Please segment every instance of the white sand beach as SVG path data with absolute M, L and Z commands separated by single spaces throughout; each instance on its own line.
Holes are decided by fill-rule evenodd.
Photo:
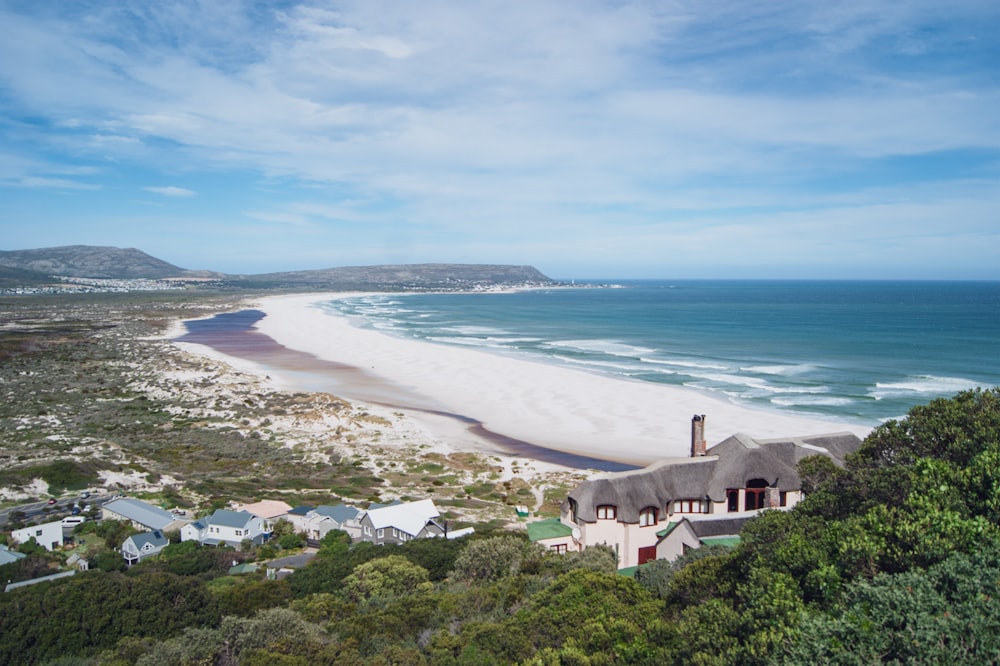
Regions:
M 267 315 L 256 328 L 287 348 L 306 352 L 326 361 L 349 365 L 360 370 L 326 389 L 345 399 L 389 403 L 410 414 L 408 407 L 456 414 L 482 422 L 490 431 L 550 449 L 634 464 L 646 464 L 658 458 L 689 455 L 691 416 L 706 414 L 706 432 L 709 446 L 739 431 L 762 439 L 850 431 L 864 437 L 871 429 L 862 426 L 745 408 L 694 390 L 601 376 L 587 372 L 482 351 L 409 340 L 353 325 L 348 319 L 316 304 L 348 294 L 312 294 L 264 298 L 255 305 Z M 454 420 L 423 416 L 427 423 L 450 430 L 446 436 L 454 437 Z M 273 378 L 293 389 L 296 378 L 279 374 Z M 252 365 L 242 364 L 244 369 L 253 370 Z

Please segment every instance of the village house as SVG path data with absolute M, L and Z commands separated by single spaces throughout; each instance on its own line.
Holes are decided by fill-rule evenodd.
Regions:
M 765 509 L 788 509 L 802 499 L 801 482 L 796 469 L 797 462 L 810 455 L 825 455 L 841 466 L 845 456 L 858 448 L 862 441 L 850 432 L 784 439 L 758 440 L 738 433 L 708 449 L 704 435 L 705 417 L 697 414 L 692 421 L 691 457 L 660 461 L 642 469 L 610 474 L 583 482 L 570 492 L 562 507 L 560 520 L 571 532 L 570 541 L 551 541 L 551 545 L 565 544 L 567 551 L 600 544 L 612 545 L 618 556 L 620 568 L 627 568 L 663 557 L 673 559 L 688 549 L 698 547 L 707 538 L 735 538 L 743 522 Z
M 287 519 L 292 507 L 284 501 L 276 500 L 264 500 L 251 504 L 243 505 L 240 509 L 260 518 L 263 524 L 263 531 L 269 534 L 273 531 L 275 522 L 283 518 Z
M 161 508 L 133 498 L 118 498 L 105 503 L 102 507 L 102 520 L 116 520 L 130 523 L 135 529 L 152 531 L 156 530 L 165 531 L 179 528 L 185 521 L 180 521 L 171 513 Z
M 258 544 L 263 543 L 267 538 L 262 519 L 245 511 L 235 511 L 219 509 L 209 516 L 203 517 L 182 527 L 180 531 L 182 541 L 197 541 L 204 545 L 220 545 L 224 544 L 236 547 L 240 547 L 243 541 L 247 539 Z
M 351 538 L 353 542 L 361 539 L 362 529 L 360 518 L 363 512 L 358 508 L 344 504 L 335 505 L 321 505 L 309 511 L 305 518 L 304 524 L 306 537 L 312 541 L 318 541 L 331 531 L 336 530 L 345 531 Z
M 316 508 L 310 505 L 299 505 L 289 510 L 284 518 L 292 524 L 297 533 L 305 533 L 307 529 L 308 514 Z
M 11 539 L 17 543 L 26 543 L 33 539 L 39 545 L 49 551 L 55 550 L 63 545 L 64 541 L 63 525 L 61 520 L 51 522 L 42 524 L 13 530 L 11 533 Z
M 399 544 L 417 538 L 445 536 L 445 528 L 438 521 L 440 515 L 432 500 L 426 499 L 414 502 L 398 503 L 367 510 L 359 520 L 361 529 L 360 540 L 380 544 L 390 543 Z
M 578 540 L 573 537 L 574 530 L 557 518 L 544 519 L 526 524 L 529 541 L 539 544 L 547 549 L 558 553 L 577 552 L 581 551 L 581 545 Z
M 170 542 L 159 529 L 130 536 L 123 543 L 121 547 L 121 553 L 129 566 L 161 552 Z

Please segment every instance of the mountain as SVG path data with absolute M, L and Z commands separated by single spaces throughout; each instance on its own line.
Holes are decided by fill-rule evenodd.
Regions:
M 0 251 L 0 266 L 29 270 L 51 276 L 116 279 L 184 277 L 207 276 L 203 271 L 188 271 L 151 256 L 137 249 L 79 245 L 12 251 Z
M 7 287 L 32 287 L 50 284 L 54 281 L 47 274 L 34 271 L 6 266 L 0 264 L 0 288 Z
M 214 278 L 213 283 L 228 287 L 258 289 L 320 289 L 343 290 L 468 289 L 512 285 L 547 285 L 555 282 L 531 266 L 467 264 L 423 264 L 360 266 L 247 275 L 230 275 L 205 271 L 192 271 L 178 267 L 133 248 L 123 248 L 75 245 L 71 246 L 0 252 L 0 278 L 10 278 L 21 285 L 44 283 L 48 276 L 115 279 Z
M 254 275 L 228 276 L 227 282 L 249 286 L 269 286 L 278 285 L 301 288 L 372 289 L 376 290 L 413 288 L 426 289 L 465 289 L 498 285 L 553 284 L 553 280 L 531 266 L 475 264 L 408 264 L 395 265 L 359 266 Z

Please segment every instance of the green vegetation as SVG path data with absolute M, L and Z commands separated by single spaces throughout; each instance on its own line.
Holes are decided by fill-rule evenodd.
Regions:
M 701 549 L 675 563 L 657 562 L 639 569 L 634 580 L 616 575 L 613 552 L 603 547 L 561 557 L 541 550 L 516 535 L 478 528 L 475 538 L 415 540 L 400 546 L 351 545 L 343 533 L 328 534 L 314 560 L 284 580 L 268 580 L 263 572 L 228 576 L 236 551 L 177 544 L 125 571 L 116 548 L 131 530 L 113 521 L 77 527 L 78 551 L 91 560 L 91 570 L 66 579 L 16 589 L 0 596 L 0 663 L 157 664 L 743 664 L 994 663 L 1000 644 L 1000 389 L 970 391 L 914 409 L 905 419 L 880 425 L 840 470 L 821 458 L 804 459 L 799 468 L 808 498 L 789 512 L 767 512 L 748 524 L 737 548 Z M 273 393 L 205 404 L 141 389 L 156 379 L 135 360 L 162 349 L 142 340 L 170 318 L 200 306 L 190 295 L 166 296 L 159 302 L 112 295 L 86 301 L 65 297 L 14 308 L 0 298 L 0 312 L 10 324 L 0 334 L 0 470 L 0 483 L 19 485 L 39 477 L 55 494 L 89 485 L 103 471 L 183 478 L 188 485 L 159 493 L 168 502 L 191 507 L 190 490 L 212 507 L 233 499 L 256 499 L 262 488 L 283 489 L 286 498 L 328 497 L 331 487 L 348 498 L 378 497 L 387 478 L 396 487 L 410 480 L 414 493 L 431 488 L 439 505 L 518 502 L 530 495 L 526 485 L 501 480 L 480 456 L 428 456 L 381 466 L 333 451 L 302 465 L 292 445 L 274 441 L 269 419 L 348 410 L 336 399 Z M 28 556 L 0 569 L 4 582 L 52 574 L 65 556 L 29 544 L 18 548 Z M 254 554 L 260 558 L 298 549 L 302 539 L 283 524 L 272 542 Z M 565 492 L 548 490 L 542 512 L 553 512 Z M 190 371 L 179 356 L 170 360 L 179 372 Z

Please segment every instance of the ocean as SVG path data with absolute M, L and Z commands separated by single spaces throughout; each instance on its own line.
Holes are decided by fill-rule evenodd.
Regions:
M 1000 282 L 844 281 L 744 281 L 674 280 L 670 281 L 632 281 L 505 293 L 379 294 L 334 301 L 325 306 L 351 317 L 357 324 L 435 344 L 471 347 L 642 381 L 669 384 L 704 391 L 743 405 L 870 425 L 904 416 L 911 407 L 976 386 L 1000 386 Z

